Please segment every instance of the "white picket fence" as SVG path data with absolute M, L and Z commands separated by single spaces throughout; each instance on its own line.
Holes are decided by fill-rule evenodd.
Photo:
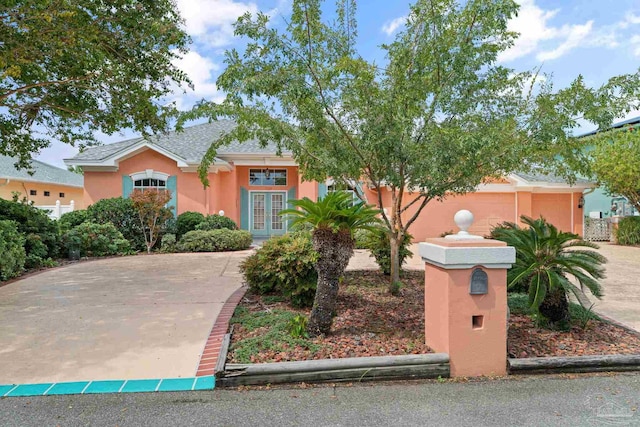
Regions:
M 70 201 L 69 205 L 62 205 L 58 199 L 55 205 L 44 205 L 34 206 L 36 208 L 49 211 L 48 214 L 50 218 L 55 219 L 59 219 L 63 214 L 74 211 L 75 205 L 73 200 Z

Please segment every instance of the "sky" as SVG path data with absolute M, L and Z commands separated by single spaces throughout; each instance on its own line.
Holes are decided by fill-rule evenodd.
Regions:
M 579 74 L 583 75 L 587 84 L 595 87 L 605 82 L 612 76 L 635 72 L 640 66 L 640 2 L 636 0 L 519 0 L 520 8 L 518 16 L 509 22 L 509 29 L 520 33 L 520 37 L 512 48 L 502 53 L 498 59 L 501 64 L 519 71 L 525 71 L 540 67 L 543 73 L 552 74 L 555 87 L 559 89 L 566 86 Z M 194 85 L 193 90 L 187 88 L 177 89 L 171 98 L 182 109 L 187 109 L 202 98 L 219 102 L 225 97 L 214 82 L 224 69 L 224 52 L 228 49 L 242 46 L 243 42 L 233 36 L 233 24 L 238 17 L 248 11 L 252 13 L 262 11 L 271 15 L 276 27 L 290 14 L 291 0 L 267 0 L 245 1 L 223 0 L 177 0 L 178 7 L 185 21 L 186 30 L 193 40 L 190 51 L 175 64 L 188 73 Z M 380 45 L 391 41 L 404 24 L 411 2 L 402 0 L 367 0 L 358 2 L 359 52 L 367 59 L 382 59 Z M 78 152 L 76 148 L 54 141 L 51 146 L 37 155 L 37 159 L 64 168 L 63 159 L 72 157 Z M 105 144 L 138 136 L 133 132 L 125 130 L 113 135 L 98 135 L 98 139 Z M 576 133 L 593 130 L 593 126 L 584 125 Z M 640 111 L 633 111 L 620 120 L 640 115 Z

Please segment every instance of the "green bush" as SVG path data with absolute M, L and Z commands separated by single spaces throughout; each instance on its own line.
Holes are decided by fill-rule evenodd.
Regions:
M 623 245 L 640 245 L 640 217 L 633 216 L 631 217 L 625 217 L 620 220 L 618 224 L 618 227 L 615 231 L 615 236 L 618 244 Z
M 44 265 L 47 259 L 57 257 L 59 249 L 60 239 L 59 227 L 56 221 L 50 219 L 45 211 L 34 207 L 29 204 L 19 202 L 0 199 L 0 220 L 7 220 L 16 221 L 18 232 L 28 237 L 25 246 L 26 255 L 29 259 L 28 268 L 35 268 Z
M 197 212 L 187 211 L 177 216 L 176 223 L 176 228 L 175 233 L 178 240 L 185 234 L 190 231 L 195 230 L 197 225 L 198 225 L 205 220 L 205 216 L 201 213 Z
M 68 252 L 79 250 L 81 256 L 95 256 L 122 255 L 130 252 L 130 244 L 117 229 L 114 225 L 109 222 L 101 224 L 90 222 L 85 222 L 68 231 L 63 237 L 64 246 Z
M 385 275 L 390 275 L 391 271 L 391 248 L 389 238 L 386 229 L 381 227 L 374 232 L 370 232 L 365 246 L 370 250 L 371 256 L 375 258 L 376 262 L 379 266 Z M 400 266 L 401 268 L 407 257 L 411 257 L 412 253 L 409 249 L 413 238 L 413 236 L 407 234 L 400 246 L 399 254 Z
M 214 214 L 215 215 L 209 215 L 201 222 L 196 226 L 195 230 L 206 230 L 223 229 L 236 230 L 238 229 L 237 225 L 234 221 L 227 217 Z
M 64 214 L 59 218 L 58 223 L 62 234 L 75 227 L 89 220 L 88 211 L 86 210 L 78 210 L 70 212 Z
M 161 250 L 162 252 L 171 253 L 176 251 L 176 235 L 171 233 L 167 233 L 162 236 L 161 243 Z
M 357 230 L 356 230 L 354 234 L 355 244 L 355 249 L 368 249 L 368 244 L 370 237 L 371 232 L 367 230 L 359 229 Z
M 88 220 L 95 223 L 101 224 L 112 223 L 116 228 L 130 244 L 132 250 L 140 251 L 146 249 L 145 239 L 137 212 L 134 207 L 132 200 L 119 197 L 116 198 L 103 199 L 88 207 L 87 212 Z
M 177 250 L 181 252 L 216 252 L 241 250 L 249 248 L 252 242 L 252 236 L 248 231 L 240 230 L 217 229 L 215 230 L 196 230 L 188 232 L 181 238 L 177 245 Z
M 0 220 L 0 281 L 4 281 L 20 275 L 24 268 L 26 258 L 26 254 L 24 246 L 25 240 L 24 236 L 18 230 L 17 225 L 14 221 L 6 220 Z
M 312 306 L 314 298 L 317 280 L 317 274 L 314 266 L 318 256 L 313 247 L 310 234 L 301 232 L 273 238 L 266 241 L 263 246 L 245 260 L 240 267 L 247 283 L 256 292 L 262 294 L 272 292 L 279 292 L 289 299 L 294 306 Z

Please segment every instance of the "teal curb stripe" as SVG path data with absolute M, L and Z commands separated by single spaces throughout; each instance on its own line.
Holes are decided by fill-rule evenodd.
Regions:
M 53 383 L 0 385 L 0 397 L 19 397 L 28 396 L 90 394 L 118 393 L 153 392 L 164 392 L 213 390 L 215 386 L 215 376 L 203 376 L 199 377 L 156 379 L 121 380 L 84 381 Z

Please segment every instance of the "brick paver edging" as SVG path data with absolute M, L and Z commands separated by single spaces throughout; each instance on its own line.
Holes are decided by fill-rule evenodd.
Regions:
M 236 307 L 249 288 L 244 286 L 234 292 L 225 303 L 213 326 L 209 336 L 204 347 L 196 373 L 196 377 L 214 375 L 215 367 L 219 357 L 223 339 L 229 328 L 229 323 Z

